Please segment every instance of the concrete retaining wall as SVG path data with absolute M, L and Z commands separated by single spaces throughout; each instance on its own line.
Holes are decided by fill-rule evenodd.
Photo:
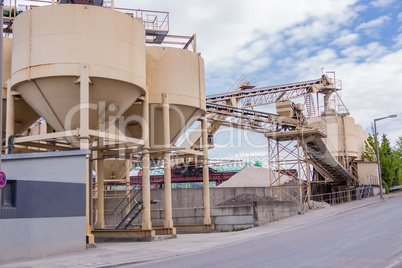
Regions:
M 261 201 L 257 202 L 254 202 L 253 211 L 254 209 L 254 225 L 257 226 L 265 224 L 271 222 L 276 221 L 292 216 L 297 215 L 300 210 L 300 206 L 299 203 L 295 202 L 282 201 L 282 202 L 276 201 L 278 202 L 270 202 Z
M 194 189 L 172 189 L 172 203 L 174 224 L 180 221 L 197 222 L 194 224 L 203 224 L 203 189 L 196 188 Z M 258 195 L 259 196 L 269 196 L 269 187 L 227 187 L 223 188 L 210 188 L 210 199 L 211 207 L 217 206 L 220 203 L 234 197 L 245 193 Z M 154 226 L 163 225 L 163 220 L 159 220 L 164 218 L 164 189 L 160 189 L 156 190 L 151 190 L 151 199 L 161 201 L 151 205 L 151 217 Z M 115 196 L 125 197 L 125 191 L 111 191 L 106 195 L 105 204 L 105 221 L 106 225 L 113 225 L 113 217 L 109 215 L 120 202 L 122 198 L 111 198 Z M 177 215 L 184 215 L 181 213 L 196 213 L 196 219 L 183 219 L 182 216 L 176 218 L 176 213 L 180 213 Z M 142 215 L 140 214 L 133 224 L 140 224 L 142 220 Z M 196 212 L 180 212 L 184 209 L 194 210 Z M 119 219 L 115 218 L 115 224 L 123 218 L 120 217 Z
M 254 223 L 253 206 L 249 205 L 243 206 L 231 206 L 215 207 L 211 209 L 211 218 L 212 222 L 215 226 L 215 230 L 222 231 L 231 231 L 235 229 L 242 228 L 249 228 L 254 227 Z
M 259 196 L 269 196 L 270 192 L 269 187 L 231 187 L 221 188 L 210 188 L 210 199 L 211 207 L 215 206 L 224 201 L 234 197 L 245 193 L 258 195 Z M 203 208 L 203 189 L 196 188 L 194 189 L 172 189 L 172 208 Z M 159 200 L 160 202 L 151 205 L 153 210 L 160 209 L 164 209 L 164 189 L 160 189 L 156 190 L 151 190 L 151 200 Z M 109 198 L 105 198 L 105 211 L 111 212 L 122 199 Z M 111 191 L 105 196 L 108 197 L 118 196 L 125 197 L 125 191 Z
M 259 225 L 278 220 L 298 214 L 300 207 L 298 203 L 292 202 L 257 202 L 253 205 L 235 206 L 215 206 L 219 203 L 238 195 L 245 193 L 253 193 L 262 196 L 267 195 L 269 188 L 252 187 L 248 188 L 212 188 L 211 192 L 214 197 L 211 208 L 211 218 L 216 230 L 223 231 L 232 231 L 233 229 L 254 227 Z M 173 193 L 174 204 L 172 213 L 173 217 L 173 222 L 175 226 L 198 225 L 202 225 L 203 221 L 204 213 L 202 201 L 202 189 L 175 189 Z M 152 204 L 151 214 L 151 218 L 153 226 L 164 226 L 165 212 L 163 208 L 164 203 Z M 152 199 L 163 200 L 163 190 L 153 190 L 151 194 Z M 141 213 L 133 223 L 134 227 L 136 225 L 140 226 L 142 221 Z M 105 220 L 107 225 L 113 225 L 113 217 L 107 216 Z M 119 201 L 115 200 L 107 199 L 105 203 L 117 205 Z M 182 207 L 178 208 L 177 206 L 189 206 L 197 203 L 198 207 Z M 115 227 L 119 222 L 120 218 L 114 221 Z M 180 197 L 184 199 L 179 201 Z

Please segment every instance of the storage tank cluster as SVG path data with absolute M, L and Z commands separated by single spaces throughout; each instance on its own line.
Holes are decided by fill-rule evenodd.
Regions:
M 362 126 L 355 124 L 354 118 L 349 116 L 329 116 L 325 118 L 326 122 L 327 132 L 326 130 L 327 136 L 326 140 L 333 156 L 338 157 L 346 156 L 349 162 L 353 160 L 361 160 L 364 149 L 364 141 L 368 138 L 368 133 L 362 129 Z
M 105 175 L 130 178 L 128 173 L 120 173 L 126 160 L 104 160 L 101 145 L 116 146 L 117 151 L 142 153 L 143 167 L 143 199 L 144 203 L 143 230 L 148 231 L 147 235 L 152 236 L 152 226 L 150 217 L 149 164 L 152 149 L 161 150 L 165 162 L 165 205 L 166 214 L 165 227 L 168 233 L 175 233 L 171 214 L 170 171 L 170 154 L 176 140 L 197 120 L 201 120 L 205 128 L 203 140 L 207 141 L 204 71 L 204 62 L 199 54 L 185 49 L 159 46 L 146 46 L 146 33 L 141 21 L 121 12 L 93 5 L 65 4 L 55 4 L 29 9 L 16 17 L 13 26 L 12 47 L 10 38 L 4 38 L 4 81 L 11 80 L 3 85 L 8 91 L 7 107 L 8 137 L 21 133 L 41 116 L 59 136 L 73 148 L 92 150 L 97 159 L 95 166 L 97 170 L 98 190 L 103 188 Z M 97 227 L 104 228 L 103 190 L 98 192 Z M 209 197 L 205 202 L 205 224 L 210 224 Z M 122 146 L 122 139 L 129 140 L 132 147 Z M 208 178 L 208 167 L 205 172 L 204 177 Z M 207 160 L 207 148 L 203 156 Z M 90 221 L 87 211 L 87 225 Z M 16 105 L 26 105 L 21 108 Z M 114 134 L 108 136 L 104 133 Z

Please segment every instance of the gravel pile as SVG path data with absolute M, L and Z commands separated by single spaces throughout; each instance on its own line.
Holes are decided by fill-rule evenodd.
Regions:
M 251 166 L 253 165 L 248 165 L 228 180 L 224 182 L 217 186 L 222 188 L 225 187 L 270 187 L 269 173 L 269 169 L 261 167 Z M 291 177 L 284 175 L 281 178 L 281 183 L 284 184 Z M 277 182 L 274 184 L 277 185 Z
M 305 210 L 314 209 L 327 208 L 331 207 L 331 205 L 325 202 L 316 201 L 312 201 L 312 200 L 308 203 L 304 203 L 304 208 Z
M 259 196 L 254 194 L 241 194 L 225 201 L 217 205 L 218 206 L 227 206 L 246 205 L 251 205 L 256 201 L 277 201 L 277 199 L 273 197 L 268 196 L 264 197 Z

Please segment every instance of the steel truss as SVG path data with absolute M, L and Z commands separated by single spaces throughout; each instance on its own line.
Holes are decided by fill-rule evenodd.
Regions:
M 273 114 L 240 108 L 232 106 L 212 103 L 207 103 L 208 120 L 212 125 L 225 126 L 237 128 L 261 133 L 272 132 L 279 132 L 295 128 L 301 125 L 302 121 L 292 118 L 281 117 L 275 114 Z M 207 132 L 214 133 L 211 127 Z
M 326 90 L 333 92 L 342 89 L 335 86 L 327 76 L 324 76 L 319 79 L 287 84 L 267 87 L 255 88 L 247 90 L 240 90 L 226 93 L 211 95 L 207 96 L 206 101 L 211 102 L 225 104 L 234 100 L 236 100 L 237 107 L 253 107 L 270 104 L 283 100 L 288 100 L 297 98 L 320 92 L 322 93 Z
M 310 162 L 302 141 L 303 137 L 301 132 L 295 132 L 296 135 L 291 135 L 284 137 L 276 137 L 273 135 L 266 135 L 268 139 L 268 151 L 270 192 L 271 196 L 277 197 L 281 201 L 299 201 L 303 210 L 303 203 L 310 200 L 310 189 L 311 175 Z

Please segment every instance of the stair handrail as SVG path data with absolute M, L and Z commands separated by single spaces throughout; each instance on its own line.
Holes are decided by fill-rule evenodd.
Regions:
M 121 201 L 110 214 L 109 216 L 113 215 L 114 213 L 117 209 L 127 197 L 131 194 L 134 189 L 135 191 L 135 187 L 133 187 L 130 191 Z
M 135 198 L 141 191 L 141 189 L 139 189 L 134 196 L 130 198 L 130 200 L 124 207 L 117 216 L 117 217 L 121 215 L 122 212 L 126 209 L 128 205 L 130 205 L 133 200 L 137 202 L 135 203 L 139 203 L 135 200 Z

